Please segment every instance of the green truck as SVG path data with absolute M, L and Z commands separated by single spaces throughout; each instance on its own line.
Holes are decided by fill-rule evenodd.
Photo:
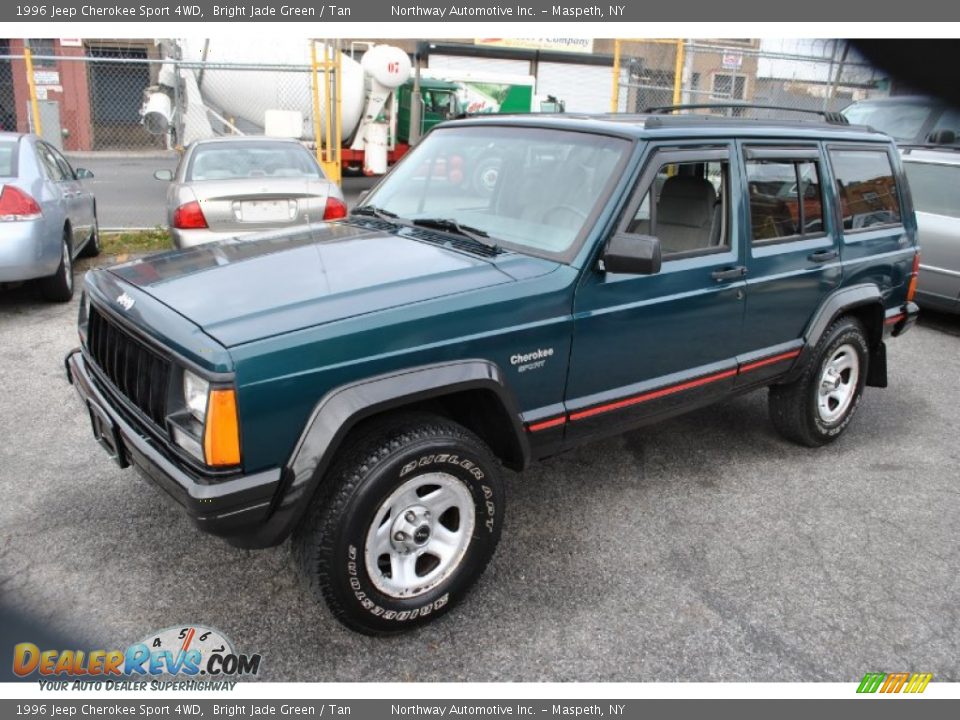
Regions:
M 420 137 L 439 123 L 462 116 L 493 113 L 507 114 L 540 112 L 545 113 L 564 112 L 564 102 L 552 96 L 540 97 L 535 92 L 535 77 L 519 75 L 501 76 L 490 74 L 425 74 L 419 81 L 422 106 L 420 120 Z M 388 162 L 391 166 L 410 150 L 415 84 L 413 79 L 396 90 L 396 118 L 394 139 L 388 154 Z M 342 157 L 344 168 L 356 170 L 363 166 L 363 152 L 344 148 Z M 496 179 L 488 174 L 487 184 Z

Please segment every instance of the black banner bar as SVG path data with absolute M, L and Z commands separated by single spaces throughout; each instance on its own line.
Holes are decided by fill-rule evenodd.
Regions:
M 905 716 L 915 720 L 937 720 L 956 717 L 960 702 L 951 700 L 888 698 L 825 700 L 772 700 L 768 699 L 686 700 L 647 699 L 641 700 L 521 700 L 511 699 L 455 700 L 316 700 L 276 699 L 254 700 L 233 698 L 226 692 L 223 697 L 215 700 L 190 698 L 188 694 L 176 699 L 143 699 L 132 696 L 109 700 L 57 697 L 20 701 L 0 700 L 0 718 L 28 717 L 49 719 L 68 718 L 194 718 L 226 720 L 272 719 L 351 720 L 570 720 L 655 720 L 680 717 L 749 720 L 808 720 L 812 717 L 842 717 L 846 720 L 899 720 Z M 911 704 L 909 710 L 903 707 L 904 702 Z
M 921 22 L 960 21 L 960 4 L 931 0 L 914 0 L 909 3 L 880 0 L 838 3 L 833 0 L 806 0 L 801 3 L 771 2 L 767 0 L 687 0 L 681 3 L 662 2 L 658 0 L 614 0 L 610 3 L 587 0 L 478 0 L 442 2 L 435 0 L 256 0 L 252 2 L 233 2 L 209 0 L 186 0 L 179 2 L 159 0 L 39 0 L 33 2 L 13 1 L 0 6 L 0 22 L 305 22 L 475 22 L 479 21 L 557 23 L 678 22 L 694 20 L 704 22 L 807 22 L 818 20 L 833 22 Z

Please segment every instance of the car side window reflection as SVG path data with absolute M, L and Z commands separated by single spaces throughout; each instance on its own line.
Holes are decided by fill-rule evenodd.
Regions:
M 774 160 L 770 161 L 748 161 L 746 165 L 751 224 L 751 238 L 754 245 L 786 238 L 801 239 L 806 236 L 822 234 L 824 230 L 821 191 L 817 164 L 811 161 Z

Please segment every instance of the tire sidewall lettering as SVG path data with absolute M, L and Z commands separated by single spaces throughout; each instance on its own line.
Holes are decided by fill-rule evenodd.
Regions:
M 818 434 L 831 439 L 841 434 L 851 422 L 861 401 L 868 367 L 869 349 L 861 333 L 853 328 L 846 328 L 833 339 L 825 348 L 819 359 L 816 374 L 811 377 L 811 397 L 812 409 L 811 418 L 814 430 Z M 839 422 L 835 424 L 827 424 L 820 418 L 817 402 L 818 386 L 825 362 L 842 344 L 849 344 L 857 348 L 860 371 L 853 401 Z
M 486 484 L 487 474 L 479 458 L 464 452 L 431 452 L 410 454 L 398 462 L 392 475 L 393 481 L 386 486 L 381 483 L 379 494 L 385 498 L 394 487 L 418 474 L 445 472 L 464 482 L 473 497 L 476 513 L 475 530 L 466 554 L 454 574 L 433 592 L 427 592 L 423 598 L 398 599 L 382 596 L 373 586 L 368 577 L 363 557 L 363 544 L 367 529 L 366 523 L 355 523 L 347 533 L 343 568 L 345 572 L 346 589 L 358 606 L 381 622 L 399 624 L 421 621 L 444 609 L 457 595 L 461 585 L 461 577 L 475 561 L 474 557 L 486 552 L 485 546 L 496 541 L 499 533 L 498 500 L 495 484 Z M 378 501 L 364 503 L 373 507 L 380 505 Z

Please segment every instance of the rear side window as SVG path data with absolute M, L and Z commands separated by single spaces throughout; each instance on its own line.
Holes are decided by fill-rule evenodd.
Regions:
M 841 206 L 842 225 L 845 230 L 858 230 L 883 225 L 895 224 L 901 221 L 898 192 L 889 155 L 883 149 L 831 149 L 830 156 Z
M 37 143 L 37 149 L 38 155 L 42 164 L 46 170 L 49 178 L 56 183 L 66 179 L 63 169 L 59 166 L 55 157 L 49 147 L 44 143 Z
M 916 210 L 922 212 L 960 218 L 960 165 L 944 165 L 915 162 L 904 162 L 904 168 L 908 179 Z
M 808 235 L 820 235 L 824 232 L 820 175 L 816 163 L 811 161 L 769 160 L 752 160 L 747 162 L 747 174 L 751 221 L 751 237 L 754 245 L 786 238 L 800 239 Z
M 17 174 L 17 165 L 18 141 L 6 141 L 0 141 L 0 177 L 15 177 Z

